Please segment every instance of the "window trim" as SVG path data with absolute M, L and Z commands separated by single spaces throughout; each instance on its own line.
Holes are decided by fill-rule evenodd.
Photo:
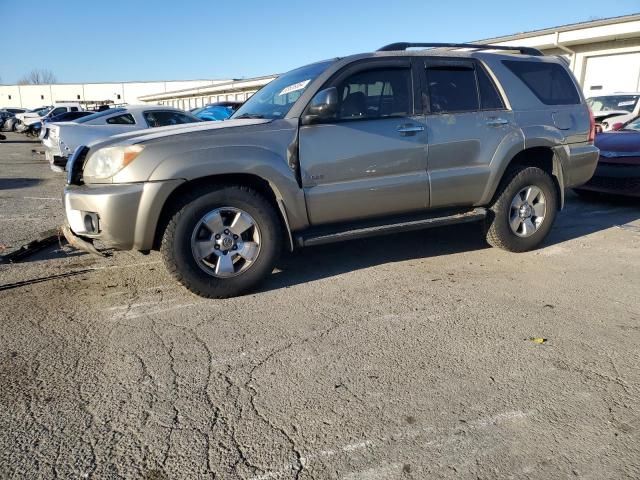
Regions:
M 342 81 L 355 74 L 368 71 L 390 69 L 407 70 L 409 74 L 411 83 L 410 92 L 411 96 L 410 107 L 411 111 L 406 115 L 393 115 L 377 118 L 368 118 L 368 117 L 344 119 L 335 119 L 319 122 L 316 124 L 336 124 L 367 121 L 377 121 L 410 117 L 419 115 L 419 110 L 416 105 L 417 93 L 419 90 L 419 82 L 415 74 L 412 58 L 404 57 L 394 57 L 392 58 L 368 58 L 355 61 L 345 66 L 333 74 L 321 87 L 316 90 L 303 110 L 300 118 L 304 117 L 311 102 L 317 93 L 325 89 L 338 86 Z
M 454 115 L 470 113 L 480 113 L 490 111 L 510 111 L 509 104 L 502 90 L 496 82 L 489 69 L 484 66 L 476 59 L 470 58 L 442 57 L 423 57 L 423 62 L 416 66 L 420 71 L 419 73 L 421 81 L 422 115 Z M 432 112 L 431 109 L 427 70 L 430 67 L 465 67 L 473 70 L 475 81 L 478 105 L 478 109 L 443 112 Z M 492 108 L 483 108 L 479 81 L 477 71 L 480 67 L 489 79 L 499 97 L 503 104 L 503 108 L 498 109 Z

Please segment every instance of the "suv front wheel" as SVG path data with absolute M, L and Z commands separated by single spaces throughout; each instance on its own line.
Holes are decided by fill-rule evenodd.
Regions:
M 237 295 L 254 287 L 267 275 L 271 273 L 281 248 L 282 234 L 277 214 L 269 202 L 255 190 L 241 186 L 223 186 L 208 192 L 201 193 L 178 209 L 168 223 L 162 239 L 161 252 L 168 270 L 177 280 L 194 293 L 209 298 L 224 298 Z
M 542 169 L 535 167 L 517 167 L 510 170 L 503 181 L 493 203 L 490 207 L 487 223 L 486 240 L 491 245 L 512 252 L 522 252 L 530 250 L 538 246 L 546 237 L 553 225 L 558 207 L 558 194 L 551 176 Z

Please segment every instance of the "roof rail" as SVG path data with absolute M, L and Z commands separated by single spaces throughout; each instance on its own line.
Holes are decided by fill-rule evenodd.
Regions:
M 480 50 L 494 50 L 517 51 L 522 54 L 536 56 L 543 56 L 542 52 L 536 48 L 528 47 L 503 46 L 497 45 L 476 44 L 464 43 L 421 43 L 397 42 L 384 46 L 376 51 L 403 51 L 413 47 L 436 48 L 466 48 Z

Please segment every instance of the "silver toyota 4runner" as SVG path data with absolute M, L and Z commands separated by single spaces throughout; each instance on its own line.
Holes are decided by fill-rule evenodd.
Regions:
M 206 297 L 230 297 L 251 288 L 272 271 L 281 247 L 295 248 L 388 233 L 472 221 L 484 221 L 487 243 L 514 252 L 527 251 L 542 243 L 564 203 L 564 189 L 588 182 L 596 167 L 599 152 L 593 145 L 595 126 L 576 81 L 561 59 L 544 56 L 535 49 L 458 44 L 420 44 L 396 43 L 374 52 L 314 63 L 283 74 L 252 96 L 228 121 L 169 127 L 121 135 L 77 149 L 70 161 L 64 201 L 68 223 L 64 231 L 71 242 L 91 250 L 93 240 L 114 249 L 160 250 L 170 273 L 191 291 Z

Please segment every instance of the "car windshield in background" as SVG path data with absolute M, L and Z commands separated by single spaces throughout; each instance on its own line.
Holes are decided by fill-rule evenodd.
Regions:
M 634 111 L 635 106 L 640 98 L 640 95 L 609 95 L 607 96 L 600 96 L 587 99 L 587 103 L 593 112 L 613 111 L 625 111 L 630 113 Z
M 206 121 L 219 121 L 228 119 L 232 115 L 234 111 L 233 107 L 227 106 L 218 105 L 216 106 L 204 107 L 197 112 L 193 112 L 194 115 L 199 118 Z
M 113 109 L 109 109 L 89 115 L 77 120 L 76 119 L 76 123 L 84 123 L 90 121 L 109 115 L 120 112 L 127 111 L 123 108 L 115 108 Z
M 640 117 L 636 117 L 635 119 L 627 123 L 623 128 L 623 130 L 631 130 L 635 131 L 640 132 Z
M 235 119 L 246 118 L 255 118 L 278 119 L 283 118 L 302 94 L 309 84 L 323 72 L 334 60 L 320 62 L 296 69 L 280 76 L 265 86 L 246 101 L 231 118 Z

